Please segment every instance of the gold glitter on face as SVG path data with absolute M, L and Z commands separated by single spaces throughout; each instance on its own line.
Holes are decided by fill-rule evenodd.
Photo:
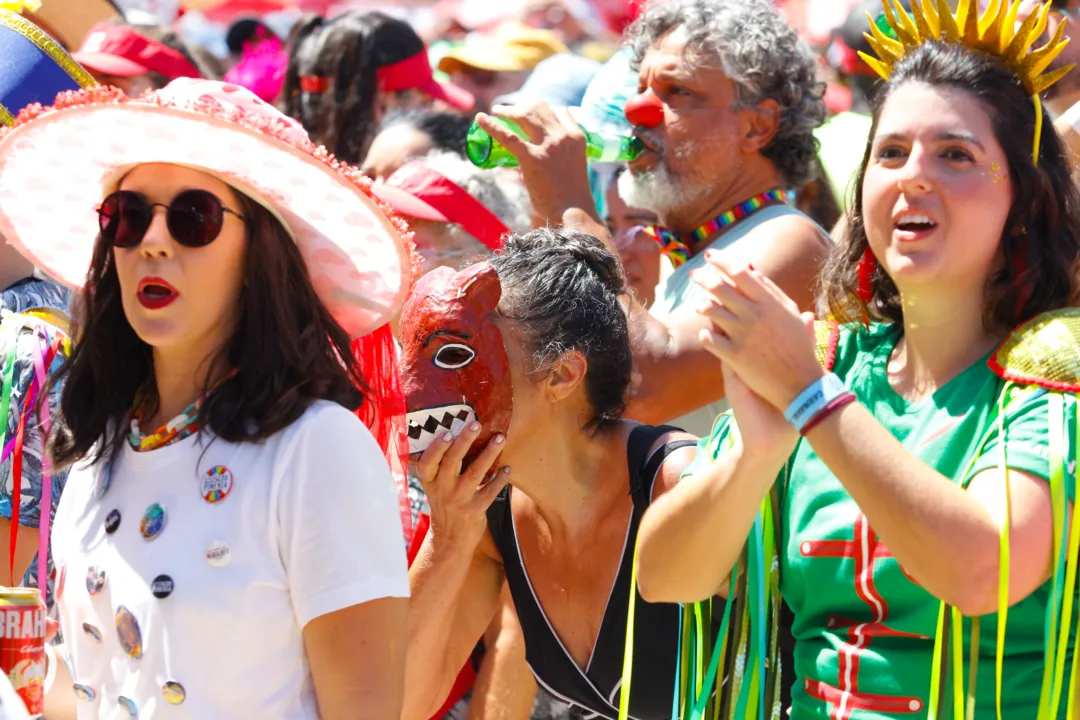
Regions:
M 1003 172 L 999 163 L 993 161 L 991 168 L 992 181 L 996 184 L 1004 184 L 1007 178 L 1007 174 Z

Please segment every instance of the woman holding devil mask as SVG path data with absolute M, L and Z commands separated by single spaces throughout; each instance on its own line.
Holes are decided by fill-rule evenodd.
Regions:
M 508 582 L 523 629 L 528 661 L 538 683 L 556 697 L 605 719 L 618 717 L 634 548 L 639 520 L 652 500 L 670 489 L 692 457 L 692 438 L 674 429 L 644 426 L 620 419 L 632 373 L 627 321 L 618 301 L 625 287 L 617 259 L 597 239 L 584 234 L 543 229 L 510 238 L 501 254 L 457 273 L 445 267 L 422 278 L 402 313 L 401 332 L 409 408 L 410 446 L 431 505 L 431 528 L 411 572 L 413 622 L 407 659 L 405 719 L 426 718 L 434 710 L 495 611 L 504 579 Z M 669 718 L 680 637 L 679 607 L 639 603 L 636 615 L 635 689 L 629 697 L 632 718 Z

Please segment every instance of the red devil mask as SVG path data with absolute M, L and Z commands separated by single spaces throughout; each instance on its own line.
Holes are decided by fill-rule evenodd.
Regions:
M 410 454 L 423 453 L 439 434 L 449 430 L 456 436 L 474 419 L 482 424 L 483 431 L 466 457 L 466 463 L 480 453 L 494 434 L 507 432 L 512 414 L 513 392 L 508 360 L 500 331 L 491 318 L 501 297 L 501 283 L 491 263 L 483 262 L 457 272 L 444 266 L 423 276 L 414 287 L 402 311 L 400 329 L 403 346 L 403 366 Z

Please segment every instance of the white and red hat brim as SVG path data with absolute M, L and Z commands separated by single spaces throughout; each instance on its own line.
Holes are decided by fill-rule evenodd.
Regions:
M 131 167 L 151 163 L 176 164 L 203 170 L 224 180 L 269 209 L 286 225 L 305 259 L 314 288 L 330 312 L 351 336 L 360 337 L 395 317 L 409 289 L 414 267 L 405 224 L 370 195 L 370 181 L 355 168 L 336 162 L 325 150 L 312 144 L 298 124 L 274 110 L 242 87 L 186 78 L 140 100 L 129 100 L 113 88 L 93 88 L 61 95 L 53 108 L 28 107 L 0 140 L 0 234 L 49 275 L 75 290 L 84 285 L 98 233 L 97 207 Z

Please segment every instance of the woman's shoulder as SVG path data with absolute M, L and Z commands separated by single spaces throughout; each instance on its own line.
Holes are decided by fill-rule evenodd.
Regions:
M 319 399 L 314 401 L 310 405 L 291 427 L 301 427 L 329 425 L 334 426 L 341 424 L 348 425 L 354 423 L 366 428 L 355 413 L 338 403 L 330 400 Z
M 674 426 L 635 425 L 630 431 L 627 446 L 627 453 L 630 475 L 655 472 L 654 476 L 640 478 L 644 482 L 651 484 L 650 500 L 666 492 L 676 485 L 689 465 L 693 462 L 699 442 L 699 438 Z M 636 462 L 638 467 L 631 467 Z
M 334 454 L 346 452 L 351 456 L 358 455 L 384 458 L 382 451 L 367 426 L 351 411 L 336 402 L 325 400 L 317 400 L 310 405 L 301 416 L 279 434 L 281 447 L 291 454 L 301 448 L 318 453 L 323 452 Z
M 1018 385 L 1033 385 L 1051 390 L 1075 393 L 1080 391 L 1080 308 L 1063 308 L 1041 314 L 1014 329 L 992 354 L 988 363 L 991 369 L 1002 378 Z

